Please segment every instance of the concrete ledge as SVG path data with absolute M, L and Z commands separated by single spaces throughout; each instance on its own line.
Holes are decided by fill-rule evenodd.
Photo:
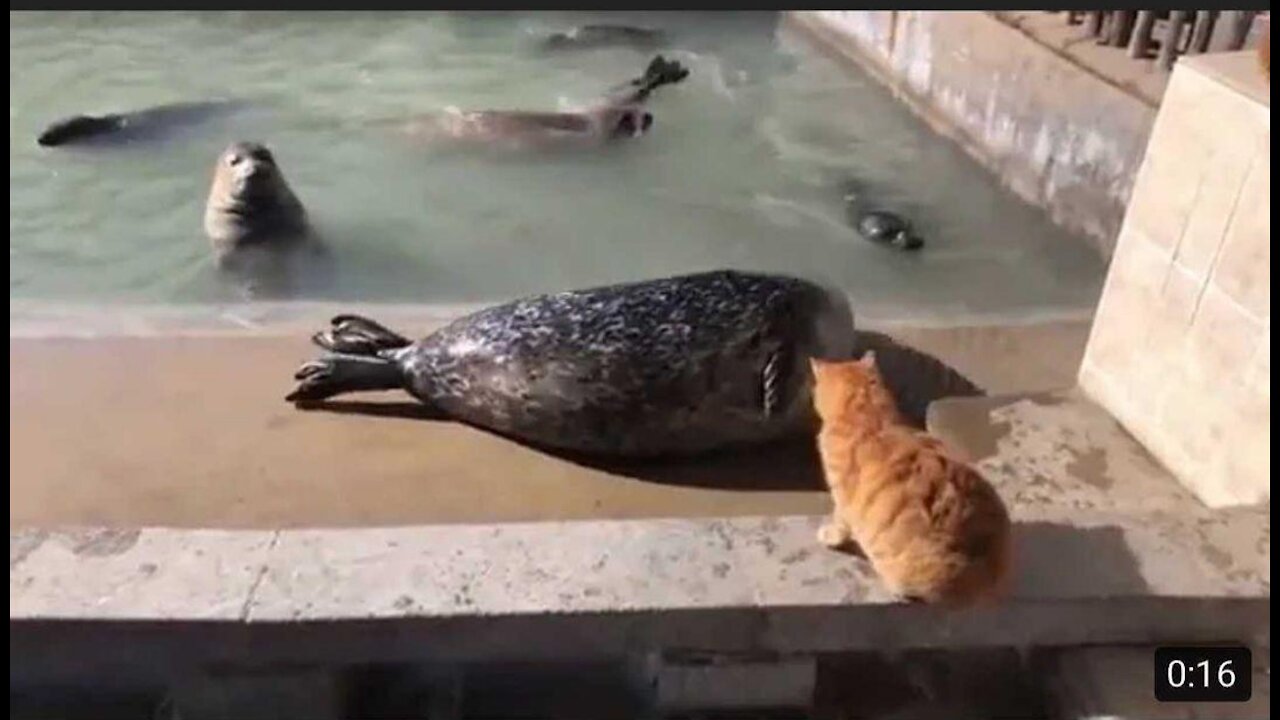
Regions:
M 861 559 L 823 550 L 814 540 L 818 517 L 546 523 L 370 529 L 214 532 L 153 529 L 130 532 L 11 531 L 11 677 L 125 673 L 162 678 L 177 670 L 215 663 L 288 664 L 620 657 L 640 649 L 685 648 L 705 651 L 803 653 L 911 647 L 1054 645 L 1268 638 L 1269 586 L 1257 569 L 1224 564 L 1194 518 L 1108 516 L 1065 508 L 1019 519 L 1019 570 L 1011 599 L 997 607 L 958 613 L 893 602 Z

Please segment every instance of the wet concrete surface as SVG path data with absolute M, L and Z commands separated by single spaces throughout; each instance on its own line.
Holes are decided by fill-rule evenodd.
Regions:
M 552 455 L 454 422 L 434 418 L 404 393 L 357 394 L 331 403 L 323 410 L 300 411 L 284 401 L 294 368 L 316 352 L 301 334 L 10 339 L 11 527 L 66 525 L 121 527 L 151 526 L 228 528 L 379 525 L 619 518 L 818 514 L 828 511 L 828 501 L 811 441 L 805 440 L 694 459 L 642 464 L 618 464 Z M 1082 349 L 1085 332 L 1080 322 L 1007 329 L 890 329 L 905 345 L 879 333 L 866 333 L 864 345 L 880 352 L 912 415 L 921 420 L 931 393 L 970 393 L 975 387 L 913 346 L 952 363 L 977 384 L 1010 391 L 1068 382 L 1075 368 L 1057 345 Z

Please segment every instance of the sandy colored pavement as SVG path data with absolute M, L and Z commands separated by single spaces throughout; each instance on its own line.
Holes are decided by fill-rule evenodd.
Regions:
M 453 422 L 424 419 L 404 393 L 371 394 L 361 399 L 370 413 L 297 410 L 283 400 L 295 366 L 314 353 L 304 338 L 10 339 L 10 526 L 64 524 L 249 527 L 361 525 L 578 518 L 812 513 L 823 511 L 825 500 L 811 454 L 805 446 L 632 471 L 589 468 Z
M 655 466 L 595 467 L 544 453 L 454 422 L 429 419 L 407 395 L 398 392 L 354 396 L 329 410 L 300 411 L 284 401 L 296 365 L 316 354 L 302 334 L 14 339 L 10 339 L 10 526 L 89 525 L 244 527 L 345 526 L 556 519 L 811 514 L 825 512 L 829 506 L 809 442 Z M 953 364 L 989 391 L 1004 392 L 1070 385 L 1088 327 L 1083 322 L 991 328 L 897 329 L 894 335 Z

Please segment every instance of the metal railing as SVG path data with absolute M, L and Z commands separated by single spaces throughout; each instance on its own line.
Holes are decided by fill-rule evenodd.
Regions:
M 1127 49 L 1129 57 L 1136 59 L 1154 59 L 1159 68 L 1167 71 L 1171 69 L 1177 55 L 1208 52 L 1216 31 L 1226 39 L 1219 44 L 1220 49 L 1230 51 L 1243 49 L 1256 19 L 1262 13 L 1255 11 L 1045 11 L 1054 14 L 1065 13 L 1069 25 L 1085 25 L 1088 35 L 1098 38 L 1098 44 Z

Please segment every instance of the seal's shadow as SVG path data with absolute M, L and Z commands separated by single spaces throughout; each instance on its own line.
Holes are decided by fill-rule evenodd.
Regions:
M 826 487 L 814 437 L 800 437 L 763 445 L 738 447 L 687 457 L 628 459 L 605 457 L 547 447 L 479 427 L 479 431 L 498 435 L 513 442 L 577 465 L 637 480 L 666 485 L 746 491 L 825 491 Z M 882 333 L 859 331 L 857 340 L 859 352 L 874 350 L 887 383 L 894 392 L 906 419 L 919 427 L 923 427 L 926 408 L 932 401 L 943 397 L 983 394 L 977 386 L 938 358 L 905 345 Z M 455 421 L 447 416 L 425 405 L 411 401 L 327 400 L 305 404 L 302 409 L 400 419 Z

